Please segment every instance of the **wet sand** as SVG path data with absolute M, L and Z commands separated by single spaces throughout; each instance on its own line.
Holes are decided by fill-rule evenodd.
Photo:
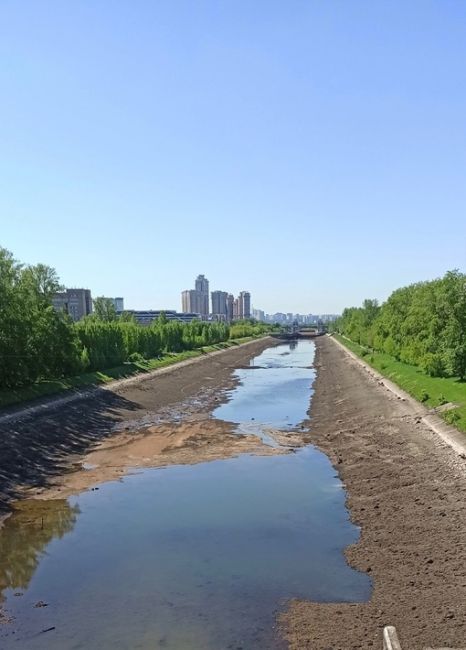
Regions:
M 253 436 L 232 434 L 233 426 L 214 420 L 209 416 L 214 407 L 227 399 L 227 391 L 237 383 L 232 370 L 249 364 L 249 360 L 280 341 L 267 337 L 216 354 L 194 359 L 195 363 L 176 365 L 155 376 L 117 384 L 113 390 L 99 390 L 90 397 L 55 406 L 51 403 L 43 410 L 31 414 L 26 411 L 23 416 L 0 424 L 0 517 L 8 513 L 15 499 L 26 497 L 54 498 L 66 496 L 107 480 L 115 479 L 138 467 L 153 467 L 177 463 L 192 463 L 234 456 L 245 452 L 269 454 L 276 453 Z
M 353 521 L 361 527 L 361 540 L 345 552 L 352 567 L 370 573 L 375 584 L 371 602 L 364 604 L 326 604 L 294 601 L 280 620 L 291 649 L 331 650 L 381 647 L 382 628 L 386 625 L 396 625 L 403 650 L 419 650 L 425 647 L 466 647 L 466 461 L 460 458 L 417 418 L 415 410 L 372 379 L 327 336 L 317 340 L 317 376 L 312 404 L 311 440 L 330 457 L 345 484 L 348 494 L 347 502 Z
M 43 499 L 63 498 L 108 481 L 121 479 L 124 475 L 149 467 L 161 467 L 176 464 L 193 464 L 237 456 L 243 453 L 266 455 L 286 453 L 286 449 L 278 449 L 267 446 L 254 436 L 240 435 L 233 432 L 233 424 L 215 420 L 204 414 L 187 416 L 182 423 L 166 423 L 145 428 L 141 431 L 119 433 L 104 441 L 77 462 L 75 471 L 54 477 L 46 488 L 30 491 L 28 496 Z

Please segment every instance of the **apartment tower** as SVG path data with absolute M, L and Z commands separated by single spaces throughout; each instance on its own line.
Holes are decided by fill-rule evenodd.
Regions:
M 202 319 L 207 320 L 209 313 L 209 282 L 204 275 L 199 275 L 195 281 L 195 289 L 183 291 L 181 295 L 182 303 L 182 313 L 195 313 L 200 315 Z
M 241 291 L 238 298 L 238 309 L 239 313 L 238 318 L 243 319 L 247 319 L 251 318 L 251 296 L 249 292 L 245 291 Z
M 231 322 L 233 320 L 234 316 L 234 297 L 232 294 L 228 294 L 227 299 L 227 320 Z
M 228 320 L 228 293 L 223 291 L 214 291 L 211 293 L 212 309 L 212 316 L 219 320 Z
M 200 299 L 200 309 L 199 313 L 203 319 L 207 319 L 209 314 L 209 282 L 204 275 L 199 275 L 195 281 L 195 290 L 199 293 Z

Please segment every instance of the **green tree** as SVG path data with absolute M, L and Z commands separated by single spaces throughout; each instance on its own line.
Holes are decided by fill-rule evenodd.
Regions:
M 111 299 L 103 296 L 99 296 L 93 300 L 93 311 L 95 318 L 101 321 L 108 322 L 112 322 L 117 320 L 117 315 L 114 303 Z
M 28 283 L 38 298 L 42 299 L 46 303 L 50 305 L 54 294 L 62 289 L 56 270 L 44 264 L 39 264 L 27 267 L 23 272 L 22 277 L 23 282 Z
M 425 372 L 433 376 L 451 375 L 466 379 L 466 276 L 457 270 L 448 272 L 443 278 L 414 284 L 395 290 L 380 308 L 374 301 L 364 301 L 363 308 L 346 308 L 336 324 L 336 330 L 358 343 L 373 346 L 376 350 L 384 352 L 403 362 L 419 366 Z
M 447 273 L 444 279 L 443 290 L 446 319 L 444 341 L 444 349 L 447 368 L 452 375 L 458 375 L 463 382 L 466 375 L 466 276 L 455 270 Z
M 8 250 L 0 247 L 0 387 L 13 387 L 20 384 L 27 372 L 26 354 L 28 327 L 24 310 L 24 300 L 22 299 L 21 280 L 22 267 Z
M 120 315 L 119 320 L 120 322 L 125 323 L 130 323 L 137 324 L 136 318 L 135 318 L 134 314 L 131 313 L 127 311 L 123 311 Z

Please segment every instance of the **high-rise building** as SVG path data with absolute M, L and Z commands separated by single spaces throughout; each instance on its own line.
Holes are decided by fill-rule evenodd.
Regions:
M 200 295 L 200 312 L 201 316 L 206 319 L 209 314 L 209 282 L 204 275 L 199 275 L 195 281 L 195 289 Z
M 118 312 L 123 312 L 124 310 L 124 298 L 122 297 L 116 297 L 112 299 L 115 307 L 115 310 Z
M 245 291 L 241 291 L 238 298 L 239 304 L 239 310 L 240 314 L 238 318 L 245 319 L 251 318 L 251 296 L 249 292 Z
M 236 299 L 233 299 L 233 320 L 247 319 L 251 318 L 251 296 L 249 292 L 245 291 L 241 291 L 239 295 Z
M 263 310 L 257 309 L 253 309 L 252 312 L 253 318 L 257 320 L 262 322 L 266 320 L 265 317 L 265 313 Z
M 186 290 L 182 292 L 182 313 L 195 313 L 201 315 L 201 296 L 200 292 L 194 289 L 195 290 Z
M 251 318 L 251 294 L 247 291 L 241 291 L 236 300 L 233 295 L 223 291 L 213 291 L 211 294 L 211 313 L 213 318 L 217 320 L 226 320 L 228 321 Z M 198 313 L 204 321 L 209 318 L 209 280 L 203 275 L 198 275 L 195 281 L 195 288 L 191 290 L 186 290 L 182 292 L 182 309 L 183 313 Z
M 209 291 L 209 282 L 207 278 L 206 279 L 204 275 L 198 275 L 195 281 L 195 289 L 200 292 L 203 293 L 208 293 Z
M 190 312 L 191 305 L 189 293 L 189 290 L 183 290 L 181 294 L 181 301 L 182 307 L 181 311 L 186 314 L 189 310 Z
M 209 314 L 209 282 L 204 275 L 199 275 L 195 281 L 195 288 L 192 290 L 186 290 L 182 292 L 182 313 L 195 313 L 200 315 L 202 319 L 207 319 Z
M 52 299 L 52 306 L 58 311 L 66 311 L 75 322 L 86 316 L 92 313 L 92 302 L 91 291 L 87 289 L 65 289 L 67 290 L 55 294 Z
M 212 316 L 216 317 L 218 321 L 219 320 L 228 320 L 228 306 L 227 301 L 228 297 L 228 293 L 223 291 L 214 291 L 211 293 L 212 309 Z
M 227 319 L 228 321 L 232 321 L 234 317 L 234 297 L 232 294 L 228 294 L 227 299 Z
M 240 319 L 239 299 L 240 298 L 235 298 L 233 302 L 233 320 L 237 320 Z

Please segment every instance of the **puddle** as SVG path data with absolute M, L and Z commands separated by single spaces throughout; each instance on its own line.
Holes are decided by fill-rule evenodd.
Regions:
M 146 470 L 67 500 L 22 502 L 19 511 L 8 519 L 0 535 L 0 590 L 8 613 L 16 618 L 12 623 L 0 627 L 0 647 L 45 650 L 100 650 L 172 648 L 177 650 L 276 649 L 283 647 L 274 632 L 276 614 L 291 596 L 325 602 L 365 601 L 370 595 L 371 584 L 367 575 L 354 571 L 344 562 L 343 549 L 358 539 L 358 529 L 349 521 L 343 488 L 326 456 L 311 446 L 290 454 L 264 457 L 246 456 L 195 465 Z M 242 383 L 233 391 L 231 402 L 222 406 L 214 413 L 244 426 L 254 417 L 265 427 L 286 430 L 288 424 L 296 426 L 307 416 L 312 378 L 312 343 L 305 341 L 293 350 L 288 344 L 268 350 L 253 361 L 254 369 L 238 371 Z

